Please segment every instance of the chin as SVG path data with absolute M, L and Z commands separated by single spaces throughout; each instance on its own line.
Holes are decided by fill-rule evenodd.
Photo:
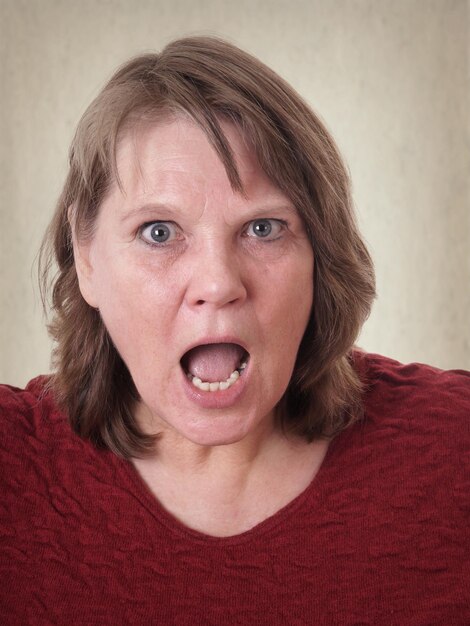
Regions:
M 181 437 L 194 444 L 202 446 L 221 446 L 235 444 L 241 441 L 247 437 L 256 429 L 255 423 L 256 422 L 235 416 L 231 417 L 221 414 L 208 417 L 203 417 L 199 420 L 193 420 L 192 423 L 186 423 L 179 428 L 176 424 L 175 430 Z

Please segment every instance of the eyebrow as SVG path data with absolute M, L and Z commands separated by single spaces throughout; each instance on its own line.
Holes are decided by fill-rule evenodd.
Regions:
M 139 215 L 144 215 L 147 213 L 159 213 L 159 219 L 166 220 L 172 220 L 180 217 L 182 212 L 186 214 L 186 210 L 179 208 L 175 205 L 164 203 L 148 203 L 125 211 L 121 218 L 121 222 L 126 222 Z M 274 200 L 271 205 L 260 205 L 247 212 L 249 220 L 264 217 L 268 218 L 277 214 L 287 212 L 292 215 L 300 217 L 298 212 L 292 203 L 282 201 L 276 204 Z
M 125 222 L 135 217 L 135 216 L 147 213 L 155 212 L 162 213 L 162 217 L 167 217 L 172 218 L 181 213 L 178 209 L 170 204 L 162 203 L 148 203 L 129 210 L 126 210 L 121 217 L 121 221 Z

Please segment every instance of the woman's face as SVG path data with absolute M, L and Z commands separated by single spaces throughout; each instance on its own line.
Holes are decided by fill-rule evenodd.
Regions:
M 313 296 L 313 253 L 302 222 L 289 199 L 263 174 L 253 153 L 235 127 L 227 123 L 222 124 L 235 156 L 245 195 L 233 191 L 224 168 L 202 131 L 187 119 L 179 118 L 129 131 L 119 144 L 117 160 L 123 191 L 115 183 L 102 204 L 92 240 L 76 245 L 75 254 L 82 293 L 91 306 L 98 307 L 107 330 L 130 372 L 142 400 L 137 415 L 151 415 L 153 433 L 168 429 L 197 444 L 214 445 L 237 442 L 272 420 L 273 410 L 289 383 L 298 349 L 311 312 Z

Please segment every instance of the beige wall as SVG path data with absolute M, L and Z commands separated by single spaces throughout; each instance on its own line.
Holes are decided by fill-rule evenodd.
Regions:
M 241 0 L 234 2 L 207 0 L 0 0 L 1 99 L 0 124 L 0 255 L 1 271 L 0 376 L 3 383 L 22 384 L 35 374 L 48 370 L 50 346 L 44 328 L 32 264 L 64 176 L 68 145 L 81 112 L 118 63 L 137 52 L 160 48 L 173 37 L 193 33 L 211 33 L 225 36 L 260 57 L 290 81 L 321 114 L 342 148 L 351 170 L 360 222 L 376 262 L 379 297 L 360 342 L 363 347 L 405 360 L 429 361 L 443 367 L 470 367 L 470 318 L 469 53 L 469 2 L 465 0 Z

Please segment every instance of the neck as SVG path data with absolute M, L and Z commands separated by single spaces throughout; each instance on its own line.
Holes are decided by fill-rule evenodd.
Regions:
M 163 420 L 154 416 L 144 404 L 137 406 L 136 420 L 145 432 L 158 433 L 159 437 L 157 441 L 154 454 L 146 459 L 147 464 L 164 467 L 170 472 L 179 474 L 209 472 L 213 466 L 220 471 L 221 467 L 234 468 L 249 468 L 256 464 L 271 448 L 283 438 L 275 427 L 273 413 L 267 415 L 239 441 L 218 445 L 203 445 L 191 441 Z
M 216 446 L 201 446 L 185 439 L 171 429 L 163 430 L 153 457 L 142 460 L 136 458 L 133 462 L 138 472 L 162 505 L 179 520 L 192 528 L 217 536 L 226 536 L 245 531 L 273 514 L 306 489 L 318 470 L 326 452 L 328 443 L 321 440 L 308 444 L 301 439 L 287 438 L 275 428 L 272 420 L 266 420 L 239 442 Z

